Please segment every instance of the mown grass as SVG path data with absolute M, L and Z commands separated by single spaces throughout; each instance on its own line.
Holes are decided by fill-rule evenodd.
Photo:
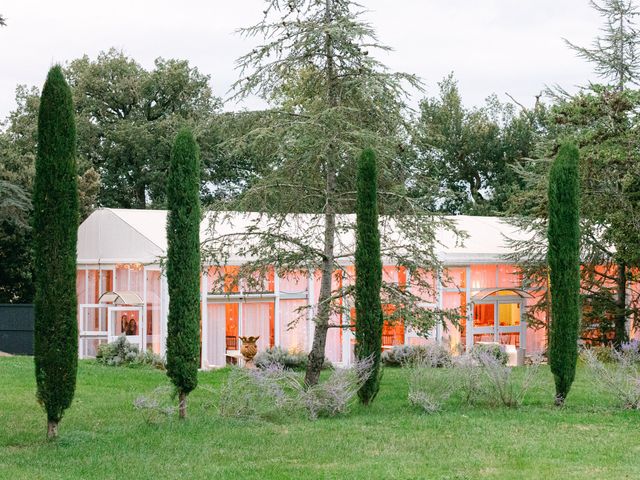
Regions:
M 381 392 L 371 408 L 355 406 L 347 416 L 311 422 L 297 417 L 274 422 L 220 418 L 212 406 L 216 389 L 228 373 L 224 371 L 201 373 L 201 387 L 190 396 L 190 417 L 185 423 L 171 418 L 149 425 L 132 404 L 135 397 L 167 382 L 163 373 L 155 370 L 106 367 L 85 360 L 80 363 L 76 400 L 61 424 L 59 441 L 49 443 L 45 438 L 45 416 L 35 401 L 32 357 L 0 358 L 0 479 L 158 479 L 165 478 L 216 479 L 287 479 L 318 478 L 353 479 L 386 478 L 465 479 L 640 479 L 640 413 L 620 410 L 606 393 L 597 393 L 585 371 L 581 368 L 565 409 L 552 407 L 552 383 L 548 369 L 542 372 L 543 381 L 519 409 L 461 406 L 453 399 L 440 414 L 425 415 L 408 405 L 405 371 L 389 368 L 384 373 Z

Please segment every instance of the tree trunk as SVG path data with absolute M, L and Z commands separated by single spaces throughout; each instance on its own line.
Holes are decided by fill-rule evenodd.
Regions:
M 315 319 L 316 323 L 312 347 L 308 359 L 308 363 L 305 378 L 305 386 L 312 386 L 318 383 L 320 375 L 324 362 L 326 341 L 331 311 L 332 278 L 334 271 L 335 214 L 332 197 L 336 184 L 336 177 L 335 148 L 330 143 L 325 164 L 326 172 L 326 197 L 324 235 L 324 246 L 321 273 L 321 284 L 318 303 L 318 311 Z M 327 83 L 327 103 L 332 108 L 337 105 L 336 82 L 332 37 L 327 33 L 325 37 L 325 47 L 326 66 L 324 71 Z M 324 21 L 327 26 L 331 25 L 333 0 L 325 0 L 325 10 Z
M 180 419 L 184 419 L 186 418 L 187 410 L 187 397 L 186 393 L 180 391 L 179 396 L 179 417 Z
M 58 436 L 58 423 L 57 421 L 49 420 L 47 426 L 47 438 L 50 440 L 56 439 Z
M 619 348 L 624 343 L 628 341 L 628 335 L 626 325 L 626 312 L 627 308 L 626 301 L 626 294 L 627 280 L 626 263 L 623 261 L 617 261 L 616 284 L 616 308 L 614 320 L 614 327 L 615 331 L 614 344 L 615 348 Z
M 135 186 L 135 208 L 142 209 L 146 209 L 146 185 L 143 182 Z

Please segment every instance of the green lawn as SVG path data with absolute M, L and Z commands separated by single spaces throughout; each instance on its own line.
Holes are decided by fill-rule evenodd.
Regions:
M 483 407 L 460 407 L 452 402 L 442 413 L 425 416 L 408 405 L 406 398 L 407 387 L 402 370 L 386 369 L 379 397 L 369 410 L 356 405 L 348 416 L 311 422 L 294 418 L 277 423 L 223 419 L 209 406 L 213 393 L 200 388 L 191 395 L 190 417 L 185 423 L 172 419 L 148 425 L 132 405 L 133 398 L 166 382 L 163 372 L 146 369 L 111 368 L 81 361 L 75 402 L 61 423 L 60 439 L 52 444 L 45 440 L 45 418 L 34 397 L 33 361 L 29 357 L 0 358 L 0 479 L 125 479 L 195 478 L 218 479 L 334 478 L 339 479 L 400 478 L 453 479 L 606 479 L 640 479 L 640 413 L 618 410 L 608 397 L 594 393 L 583 370 L 578 370 L 578 377 L 564 410 L 551 406 L 552 386 L 547 369 L 543 371 L 544 381 L 519 410 Z M 223 371 L 201 374 L 200 384 L 216 389 L 227 373 Z

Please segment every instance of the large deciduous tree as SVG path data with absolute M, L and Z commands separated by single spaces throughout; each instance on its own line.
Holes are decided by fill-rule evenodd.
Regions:
M 382 264 L 380 250 L 379 220 L 377 202 L 377 168 L 374 150 L 365 149 L 360 157 L 358 167 L 356 185 L 357 190 L 356 209 L 355 292 L 356 328 L 355 333 L 356 339 L 355 354 L 358 359 L 372 358 L 373 368 L 368 380 L 363 383 L 358 393 L 361 402 L 366 405 L 370 404 L 378 394 L 380 379 L 380 362 L 382 343 L 383 315 L 380 295 L 382 283 Z
M 285 271 L 309 270 L 320 274 L 319 298 L 314 311 L 315 328 L 305 380 L 309 386 L 317 383 L 324 363 L 327 334 L 330 328 L 348 328 L 349 324 L 334 321 L 345 308 L 346 296 L 352 295 L 352 287 L 336 278 L 349 275 L 339 267 L 339 257 L 353 257 L 354 251 L 339 243 L 339 233 L 354 229 L 353 218 L 341 215 L 355 211 L 355 178 L 357 159 L 363 148 L 370 147 L 376 151 L 379 161 L 381 212 L 388 215 L 401 212 L 405 214 L 388 221 L 387 226 L 401 233 L 402 248 L 385 244 L 382 250 L 390 256 L 406 254 L 401 263 L 417 273 L 436 268 L 438 261 L 433 249 L 434 230 L 439 221 L 423 209 L 423 199 L 406 197 L 406 166 L 399 161 L 408 141 L 404 85 L 420 85 L 414 76 L 391 72 L 371 55 L 374 49 L 388 49 L 377 41 L 374 29 L 363 20 L 359 5 L 350 0 L 268 0 L 262 22 L 243 30 L 244 35 L 265 37 L 267 41 L 239 59 L 241 78 L 235 86 L 236 99 L 255 93 L 269 102 L 271 109 L 265 113 L 264 121 L 243 137 L 259 144 L 270 144 L 277 157 L 271 172 L 253 185 L 236 205 L 238 209 L 263 212 L 251 227 L 235 237 L 240 239 L 234 250 L 256 259 L 246 265 L 246 272 L 253 268 L 266 271 L 269 265 Z M 208 244 L 217 257 L 211 260 L 215 264 L 223 261 L 224 243 L 230 236 L 218 236 L 216 228 L 222 219 L 215 218 Z M 416 305 L 407 293 L 391 288 L 389 292 L 403 297 L 402 305 Z M 414 316 L 434 324 L 433 312 L 423 309 Z M 409 322 L 409 312 L 405 309 L 403 318 Z M 291 213 L 313 214 L 295 217 Z
M 187 409 L 187 396 L 197 385 L 197 372 L 199 367 L 200 349 L 200 206 L 199 190 L 200 178 L 200 164 L 197 144 L 190 130 L 185 128 L 178 133 L 173 146 L 167 186 L 168 205 L 167 238 L 168 243 L 167 266 L 167 277 L 169 293 L 171 300 L 169 308 L 167 346 L 167 372 L 178 392 L 180 418 L 185 418 Z
M 47 413 L 49 439 L 57 436 L 59 423 L 65 410 L 70 406 L 75 392 L 77 367 L 78 339 L 76 285 L 76 247 L 79 216 L 76 159 L 76 132 L 71 91 L 64 78 L 62 70 L 58 65 L 50 70 L 43 89 L 38 116 L 38 143 L 33 200 L 35 278 L 35 369 L 37 385 L 37 397 Z
M 548 223 L 548 259 L 551 301 L 551 321 L 549 331 L 549 362 L 556 384 L 556 405 L 563 405 L 574 379 L 578 353 L 578 339 L 580 320 L 580 217 L 579 151 L 573 144 L 564 144 L 560 149 L 557 157 L 550 171 L 548 193 L 549 216 Z
M 541 160 L 532 163 L 521 172 L 528 178 L 527 190 L 513 201 L 513 213 L 527 212 L 542 219 L 546 216 L 545 188 L 551 163 L 548 159 L 557 153 L 559 139 L 570 139 L 580 148 L 580 172 L 582 216 L 582 287 L 585 310 L 583 317 L 583 339 L 588 342 L 610 343 L 618 347 L 628 340 L 628 326 L 638 322 L 640 293 L 632 281 L 640 261 L 640 216 L 638 191 L 640 186 L 640 139 L 636 133 L 640 124 L 640 92 L 636 89 L 640 78 L 640 37 L 637 32 L 636 20 L 639 13 L 634 3 L 626 0 L 608 0 L 591 4 L 604 18 L 603 33 L 597 37 L 591 49 L 568 44 L 582 57 L 591 62 L 606 84 L 590 84 L 573 96 L 560 89 L 548 91 L 553 103 L 544 113 L 544 132 L 537 147 Z M 522 223 L 536 234 L 531 241 L 518 246 L 527 275 L 537 283 L 546 279 L 547 273 L 543 268 L 545 223 L 526 218 Z M 542 309 L 549 305 L 544 301 Z
M 451 214 L 495 215 L 507 211 L 509 198 L 513 193 L 523 188 L 524 182 L 513 168 L 530 155 L 534 145 L 535 121 L 525 112 L 516 112 L 513 105 L 501 103 L 495 95 L 488 98 L 485 105 L 477 108 L 464 107 L 455 78 L 451 75 L 439 82 L 440 96 L 423 99 L 420 104 L 420 114 L 415 123 L 413 142 L 415 152 L 412 190 L 418 192 L 434 186 L 439 191 L 432 209 Z

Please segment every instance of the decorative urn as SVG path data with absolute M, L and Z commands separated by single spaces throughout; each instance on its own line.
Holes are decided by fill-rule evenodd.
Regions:
M 247 337 L 243 336 L 237 337 L 242 341 L 242 345 L 240 351 L 244 358 L 247 363 L 251 362 L 257 353 L 257 347 L 256 342 L 261 337 L 257 336 L 251 336 Z

